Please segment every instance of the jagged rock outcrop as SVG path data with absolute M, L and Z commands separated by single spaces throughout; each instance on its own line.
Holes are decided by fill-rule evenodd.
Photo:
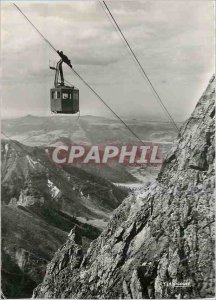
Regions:
M 138 298 L 191 298 L 214 297 L 214 200 L 213 196 L 214 182 L 214 96 L 214 78 L 212 78 L 207 89 L 199 101 L 191 116 L 181 129 L 175 146 L 168 155 L 156 181 L 139 196 L 127 198 L 114 212 L 107 227 L 97 239 L 91 243 L 87 253 L 83 255 L 80 244 L 69 239 L 63 248 L 58 251 L 49 265 L 44 281 L 34 291 L 34 298 L 80 298 L 84 299 L 99 298 Z M 67 263 L 61 264 L 62 255 L 67 257 Z M 61 266 L 55 266 L 58 261 Z

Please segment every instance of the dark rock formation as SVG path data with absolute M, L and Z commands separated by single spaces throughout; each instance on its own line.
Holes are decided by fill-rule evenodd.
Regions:
M 167 157 L 156 181 L 138 196 L 126 199 L 114 212 L 106 229 L 96 240 L 92 242 L 86 254 L 82 253 L 81 243 L 73 238 L 68 240 L 64 247 L 58 251 L 49 265 L 43 283 L 34 290 L 34 298 L 80 298 L 84 299 L 97 298 L 133 298 L 137 299 L 142 298 L 191 298 L 214 297 L 214 237 L 213 233 L 214 225 L 214 200 L 213 196 L 214 180 L 214 112 L 214 105 L 213 78 L 191 116 L 181 129 L 176 144 Z

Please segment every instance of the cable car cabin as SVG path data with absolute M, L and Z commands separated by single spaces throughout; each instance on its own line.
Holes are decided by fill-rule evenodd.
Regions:
M 66 86 L 59 86 L 50 90 L 50 97 L 51 111 L 55 113 L 68 114 L 75 114 L 80 111 L 79 110 L 79 91 L 77 88 Z
M 72 66 L 69 59 L 63 53 L 58 51 L 58 52 L 61 57 L 56 66 L 57 67 L 51 67 L 50 65 L 50 69 L 55 70 L 55 75 L 54 86 L 55 87 L 50 90 L 50 100 L 51 112 L 65 114 L 75 114 L 80 111 L 79 110 L 79 90 L 73 86 L 69 86 L 65 85 L 64 80 L 63 70 L 62 65 L 64 61 L 67 64 L 72 68 Z

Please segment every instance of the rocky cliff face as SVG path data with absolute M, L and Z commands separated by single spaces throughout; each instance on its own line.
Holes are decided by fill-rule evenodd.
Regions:
M 213 194 L 214 182 L 214 95 L 214 78 L 212 78 L 208 87 L 200 99 L 194 111 L 191 116 L 181 129 L 175 145 L 165 160 L 163 167 L 156 181 L 139 195 L 127 198 L 114 212 L 107 227 L 97 239 L 92 242 L 86 254 L 83 253 L 80 239 L 75 238 L 75 233 L 57 253 L 49 265 L 43 283 L 34 290 L 34 298 L 112 298 L 146 298 L 198 298 L 214 296 L 214 202 Z

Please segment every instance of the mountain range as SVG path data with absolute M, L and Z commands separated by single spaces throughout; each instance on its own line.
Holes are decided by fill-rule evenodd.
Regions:
M 118 121 L 101 117 L 87 116 L 82 116 L 78 119 L 72 116 L 61 116 L 41 117 L 29 115 L 24 117 L 13 119 L 2 120 L 2 133 L 3 138 L 1 146 L 2 198 L 2 284 L 3 294 L 8 298 L 23 298 L 30 297 L 34 288 L 41 282 L 45 274 L 47 265 L 55 253 L 67 240 L 69 232 L 73 229 L 82 237 L 82 247 L 84 252 L 88 249 L 90 242 L 97 238 L 106 225 L 113 210 L 117 208 L 128 195 L 128 191 L 133 193 L 138 187 L 148 184 L 157 176 L 160 168 L 134 167 L 115 165 L 105 165 L 101 167 L 91 164 L 85 164 L 62 166 L 55 165 L 47 155 L 46 149 L 59 143 L 68 144 L 75 143 L 94 144 L 119 143 L 117 144 L 138 143 Z M 155 123 L 143 120 L 128 119 L 127 123 L 143 140 L 155 142 L 161 146 L 166 153 L 170 147 L 176 134 L 171 124 L 164 122 Z
M 111 213 L 122 201 L 127 195 L 127 191 L 102 178 L 75 167 L 63 168 L 52 163 L 44 148 L 27 146 L 13 140 L 2 140 L 1 150 L 2 167 L 1 165 L 2 179 L 1 191 L 2 201 L 2 284 L 4 295 L 8 298 L 30 297 L 33 289 L 43 278 L 47 262 L 51 259 L 55 251 L 66 241 L 68 233 L 75 225 L 84 239 L 86 246 L 97 237 L 107 222 Z

